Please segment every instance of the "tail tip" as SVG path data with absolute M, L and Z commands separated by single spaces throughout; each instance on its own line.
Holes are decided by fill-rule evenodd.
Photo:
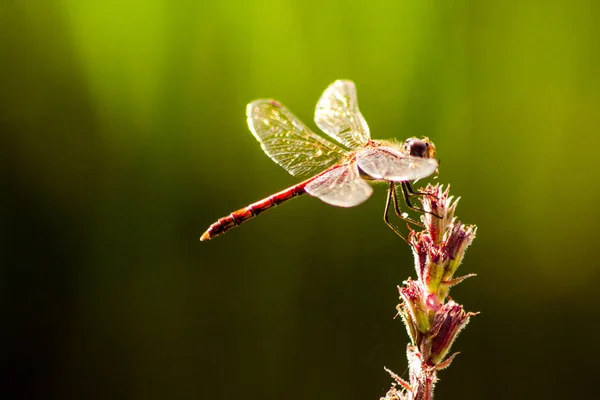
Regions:
M 207 232 L 204 232 L 200 238 L 200 241 L 204 241 L 212 239 L 211 238 L 209 231 L 205 231 Z

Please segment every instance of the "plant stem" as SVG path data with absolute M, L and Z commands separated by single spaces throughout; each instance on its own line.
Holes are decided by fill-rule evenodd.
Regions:
M 420 199 L 426 213 L 421 217 L 426 229 L 419 232 L 412 231 L 408 241 L 413 251 L 418 280 L 407 279 L 398 287 L 402 303 L 397 306 L 398 312 L 402 318 L 411 341 L 407 348 L 407 356 L 409 368 L 409 378 L 408 382 L 386 369 L 396 381 L 383 400 L 432 400 L 438 371 L 447 368 L 458 353 L 448 356 L 451 347 L 459 332 L 464 328 L 475 313 L 464 311 L 463 306 L 448 297 L 451 287 L 474 275 L 470 274 L 462 277 L 455 278 L 454 274 L 461 262 L 467 248 L 475 238 L 476 227 L 472 225 L 464 225 L 453 216 L 458 201 L 449 196 L 449 188 L 444 189 L 439 185 L 429 185 L 423 190 L 424 196 Z

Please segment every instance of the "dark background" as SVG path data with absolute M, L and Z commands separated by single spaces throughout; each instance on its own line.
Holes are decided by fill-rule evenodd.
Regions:
M 315 131 L 312 116 L 317 99 L 328 84 L 342 78 L 356 81 L 361 109 L 376 139 L 427 135 L 436 143 L 441 161 L 439 180 L 462 198 L 456 215 L 480 229 L 459 273 L 478 273 L 451 293 L 467 310 L 480 311 L 453 347 L 462 353 L 448 370 L 441 372 L 435 396 L 440 399 L 576 398 L 597 391 L 600 313 L 598 297 L 598 152 L 600 120 L 600 3 L 593 1 L 321 1 L 64 1 L 4 0 L 0 4 L 0 122 L 2 255 L 0 279 L 2 398 L 79 399 L 378 399 L 390 386 L 384 365 L 405 376 L 407 336 L 400 319 L 393 319 L 398 298 L 396 285 L 414 274 L 410 249 L 383 224 L 384 186 L 363 206 L 350 209 L 334 208 L 308 196 L 293 201 L 213 241 L 200 243 L 197 238 L 217 217 L 298 182 L 265 156 L 245 125 L 244 109 L 247 102 L 262 97 L 278 98 Z

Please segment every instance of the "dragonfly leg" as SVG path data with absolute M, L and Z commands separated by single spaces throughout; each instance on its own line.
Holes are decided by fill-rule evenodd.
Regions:
M 390 223 L 389 218 L 389 212 L 390 204 L 393 200 L 395 209 L 397 214 L 398 212 L 396 194 L 394 184 L 393 182 L 390 182 L 390 187 L 388 188 L 386 204 L 385 206 L 383 219 L 386 224 L 401 238 L 407 243 L 409 242 L 407 240 L 394 225 Z
M 422 195 L 427 195 L 432 197 L 437 198 L 437 197 L 429 193 L 427 193 L 419 191 L 415 191 L 410 184 L 410 182 L 406 181 L 402 182 L 405 184 L 410 197 Z
M 415 192 L 407 181 L 401 182 L 404 200 L 405 200 L 407 206 L 411 209 L 419 212 L 426 213 L 441 219 L 442 217 L 434 213 L 415 206 L 411 203 L 410 198 L 412 196 L 426 195 L 436 197 L 427 193 Z
M 396 215 L 407 222 L 411 223 L 420 227 L 425 227 L 422 223 L 411 218 L 405 213 L 400 210 L 399 203 L 397 195 L 397 187 L 394 182 L 390 182 L 390 188 L 392 191 L 392 199 Z M 411 203 L 407 201 L 408 208 L 413 208 Z M 404 200 L 407 200 L 406 196 Z
M 397 196 L 397 188 L 394 182 L 390 182 L 390 186 L 388 189 L 386 204 L 384 212 L 384 220 L 387 225 L 399 236 L 408 243 L 407 239 L 404 237 L 394 225 L 390 223 L 389 218 L 389 211 L 391 203 L 393 203 L 395 213 L 398 217 L 407 222 L 407 228 L 412 231 L 412 229 L 409 224 L 410 223 L 417 226 L 424 227 L 422 223 L 411 218 L 405 213 L 400 210 L 399 204 Z

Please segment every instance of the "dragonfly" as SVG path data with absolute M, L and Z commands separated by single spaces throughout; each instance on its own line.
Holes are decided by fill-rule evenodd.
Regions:
M 413 210 L 428 212 L 412 205 L 410 197 L 424 194 L 413 190 L 409 182 L 425 178 L 437 171 L 438 163 L 435 157 L 436 152 L 434 144 L 426 137 L 421 138 L 411 137 L 402 143 L 371 139 L 369 128 L 358 107 L 355 84 L 348 80 L 337 80 L 327 87 L 317 103 L 314 120 L 316 124 L 332 140 L 327 140 L 313 132 L 279 102 L 271 99 L 258 99 L 247 105 L 246 113 L 249 129 L 258 141 L 266 155 L 292 175 L 304 181 L 231 213 L 219 219 L 208 228 L 201 237 L 201 241 L 212 239 L 280 204 L 305 193 L 318 198 L 328 204 L 340 207 L 354 207 L 364 202 L 371 196 L 373 189 L 369 182 L 384 182 L 389 185 L 384 217 L 385 223 L 401 237 L 406 240 L 396 227 L 390 223 L 388 216 L 391 202 L 396 214 L 406 221 L 421 225 L 400 210 L 397 192 L 399 182 L 406 205 Z

